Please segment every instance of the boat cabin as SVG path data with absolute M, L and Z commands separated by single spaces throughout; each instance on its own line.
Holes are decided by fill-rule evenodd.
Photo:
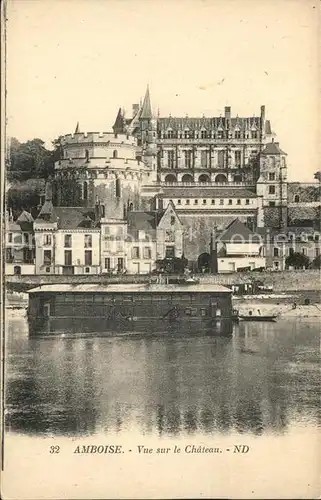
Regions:
M 189 284 L 182 285 L 116 284 L 105 285 L 95 284 L 80 285 L 62 284 L 40 286 L 29 291 L 29 303 L 28 310 L 29 330 L 31 334 L 39 334 L 96 332 L 126 330 L 130 331 L 140 329 L 154 331 L 155 327 L 163 329 L 175 326 L 182 326 L 185 330 L 191 327 L 192 331 L 200 327 L 217 329 L 221 331 L 224 325 L 231 322 L 232 314 L 231 289 L 218 285 L 209 285 Z

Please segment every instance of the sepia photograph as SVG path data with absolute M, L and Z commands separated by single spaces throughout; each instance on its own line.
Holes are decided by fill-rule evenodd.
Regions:
M 320 143 L 320 2 L 295 0 L 8 0 L 2 3 L 2 212 L 2 450 L 1 493 L 3 500 L 175 498 L 286 499 L 321 498 L 320 342 L 321 184 Z

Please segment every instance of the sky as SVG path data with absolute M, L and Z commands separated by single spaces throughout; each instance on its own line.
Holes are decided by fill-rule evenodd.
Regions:
M 153 110 L 161 116 L 219 116 L 227 105 L 232 107 L 232 116 L 259 116 L 261 104 L 266 106 L 266 116 L 270 121 L 282 148 L 288 155 L 288 176 L 290 180 L 313 182 L 313 173 L 320 169 L 320 114 L 318 88 L 318 24 L 321 20 L 319 2 L 307 0 L 28 0 L 7 0 L 7 60 L 6 71 L 7 93 L 7 134 L 21 141 L 39 137 L 45 141 L 47 146 L 60 135 L 73 132 L 79 120 L 81 131 L 110 131 L 119 107 L 124 107 L 130 117 L 133 103 L 140 102 L 149 83 Z

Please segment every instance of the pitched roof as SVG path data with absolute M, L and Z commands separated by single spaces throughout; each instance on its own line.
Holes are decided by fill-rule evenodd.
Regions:
M 167 187 L 163 186 L 163 192 L 158 196 L 164 198 L 231 198 L 256 198 L 256 194 L 249 190 L 244 188 L 222 187 L 208 187 L 204 188 L 195 186 L 187 187 L 183 186 L 179 187 Z
M 34 220 L 31 214 L 32 213 L 26 212 L 28 211 L 23 210 L 17 219 L 17 222 L 33 222 Z
M 285 152 L 280 149 L 279 144 L 278 142 L 273 142 L 266 144 L 266 145 L 261 154 L 264 155 L 287 155 Z
M 71 229 L 69 230 L 80 228 L 96 228 L 95 215 L 95 208 L 71 207 L 55 207 L 55 214 L 57 219 L 58 225 L 58 229 Z
M 221 128 L 219 127 L 225 128 L 228 119 L 229 127 L 233 129 L 237 126 L 240 130 L 249 130 L 252 128 L 260 129 L 261 119 L 260 117 L 249 117 L 243 118 L 239 117 L 227 119 L 221 116 L 219 117 L 170 117 L 162 117 L 158 118 L 158 128 L 162 130 L 166 130 L 169 128 L 176 129 L 182 129 L 199 130 L 203 129 L 211 130 Z
M 230 223 L 228 225 L 223 231 L 218 238 L 219 241 L 226 243 L 233 242 L 235 243 L 240 242 L 244 243 L 245 242 L 255 242 L 259 243 L 261 240 L 260 236 L 254 232 L 253 232 L 244 224 L 237 218 Z
M 150 97 L 149 88 L 147 85 L 147 87 L 143 103 L 140 115 L 140 118 L 145 119 L 151 119 L 152 117 L 152 113 L 151 108 Z
M 155 230 L 165 211 L 130 211 L 128 214 L 128 231 L 135 231 L 142 230 L 146 231 Z
M 117 116 L 115 122 L 113 126 L 113 129 L 115 133 L 120 133 L 124 131 L 124 119 L 123 114 L 121 108 L 119 108 Z

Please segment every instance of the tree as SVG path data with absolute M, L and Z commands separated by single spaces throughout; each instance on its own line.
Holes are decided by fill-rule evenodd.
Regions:
M 308 268 L 310 261 L 309 257 L 299 252 L 294 252 L 293 254 L 288 256 L 285 260 L 286 267 L 293 267 L 296 269 Z
M 311 266 L 312 268 L 317 269 L 321 269 L 321 257 L 320 255 L 318 256 L 312 261 Z
M 16 138 L 12 138 L 10 142 L 9 154 L 7 160 L 7 177 L 10 182 L 15 180 L 22 181 L 32 178 L 46 178 L 54 172 L 54 158 L 56 154 L 56 148 L 52 151 L 46 149 L 44 141 L 38 138 L 28 141 L 24 143 L 20 143 Z
M 321 182 L 321 171 L 316 171 L 318 172 L 314 173 L 314 178 L 320 182 Z

